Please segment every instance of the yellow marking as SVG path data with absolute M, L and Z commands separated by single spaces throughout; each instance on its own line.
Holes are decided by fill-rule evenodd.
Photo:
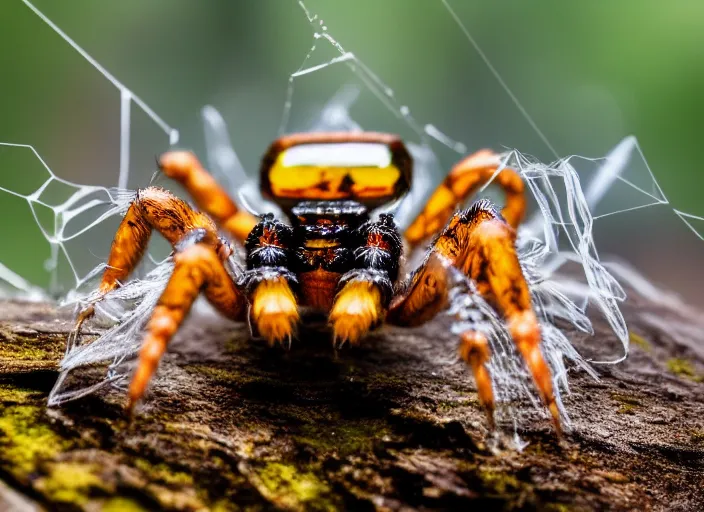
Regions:
M 313 249 L 332 248 L 337 247 L 340 245 L 339 241 L 335 240 L 315 239 L 310 240 L 305 240 L 305 247 Z
M 381 295 L 377 286 L 372 283 L 364 281 L 352 281 L 345 285 L 336 298 L 329 319 L 333 327 L 335 339 L 342 342 L 348 341 L 352 344 L 356 344 L 367 334 L 371 327 L 377 324 L 382 315 Z
M 275 197 L 311 199 L 375 198 L 394 195 L 396 185 L 401 177 L 401 172 L 397 167 L 391 164 L 382 167 L 376 166 L 349 166 L 299 165 L 288 166 L 283 162 L 287 151 L 282 151 L 269 171 L 269 179 L 272 193 Z
M 256 325 L 260 335 L 267 339 L 268 343 L 280 342 L 292 336 L 299 317 L 296 300 L 286 280 L 282 278 L 271 280 L 265 280 L 258 284 L 252 296 L 251 318 Z

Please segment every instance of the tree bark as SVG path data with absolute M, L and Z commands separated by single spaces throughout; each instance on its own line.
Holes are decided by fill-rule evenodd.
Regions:
M 276 508 L 299 510 L 410 510 L 478 507 L 482 510 L 701 510 L 704 502 L 704 326 L 698 312 L 633 298 L 623 307 L 634 341 L 628 359 L 619 365 L 597 365 L 600 381 L 578 371 L 570 372 L 571 394 L 563 398 L 573 424 L 560 443 L 547 418 L 527 405 L 518 427 L 521 438 L 529 443 L 523 451 L 489 449 L 497 440 L 489 434 L 469 371 L 462 363 L 452 363 L 457 343 L 441 319 L 416 330 L 388 328 L 368 338 L 360 348 L 333 353 L 328 335 L 303 330 L 290 352 L 249 340 L 247 327 L 193 317 L 165 356 L 147 399 L 131 421 L 124 414 L 125 393 L 109 389 L 58 408 L 46 408 L 46 396 L 56 380 L 70 322 L 69 316 L 47 304 L 0 301 L 0 509 L 147 510 L 262 510 Z M 621 346 L 603 322 L 595 321 L 596 335 L 567 334 L 586 358 L 605 359 L 618 355 Z M 76 379 L 94 379 L 101 368 L 76 371 Z

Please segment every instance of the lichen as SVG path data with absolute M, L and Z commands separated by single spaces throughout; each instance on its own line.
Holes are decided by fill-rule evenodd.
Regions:
M 298 442 L 319 451 L 328 453 L 333 452 L 343 457 L 353 454 L 371 451 L 375 443 L 391 433 L 390 427 L 383 419 L 364 419 L 356 421 L 343 421 L 339 420 L 327 423 L 310 422 L 301 427 L 300 434 L 294 435 L 294 439 Z
M 67 443 L 42 421 L 43 408 L 38 405 L 13 405 L 6 408 L 0 418 L 0 463 L 16 477 L 21 479 L 27 476 L 36 466 L 39 461 L 48 460 L 54 457 L 66 447 Z M 24 392 L 17 390 L 18 394 Z
M 96 464 L 89 464 L 69 462 L 50 463 L 47 475 L 42 477 L 35 482 L 35 487 L 47 497 L 52 503 L 67 503 L 77 505 L 84 505 L 90 500 L 91 496 L 101 492 L 106 494 L 109 490 L 99 474 L 101 468 Z
M 192 475 L 184 472 L 176 470 L 164 463 L 153 464 L 145 459 L 138 459 L 133 462 L 134 466 L 146 474 L 150 481 L 159 482 L 171 486 L 178 487 L 193 486 L 194 482 Z
M 652 351 L 652 347 L 650 343 L 646 339 L 639 335 L 629 330 L 629 342 L 638 347 L 645 352 L 649 353 Z
M 672 358 L 667 361 L 667 367 L 670 372 L 680 377 L 696 382 L 700 382 L 704 381 L 704 375 L 699 375 L 691 361 L 681 358 Z
M 110 499 L 103 503 L 101 510 L 103 512 L 143 512 L 149 510 L 141 505 L 140 503 L 132 499 L 124 497 L 116 497 Z
M 482 481 L 491 493 L 504 496 L 507 493 L 513 493 L 520 490 L 522 486 L 520 481 L 515 476 L 500 469 L 480 469 L 477 474 Z
M 277 505 L 285 508 L 297 510 L 334 510 L 338 509 L 329 500 L 330 488 L 312 472 L 299 470 L 295 465 L 278 462 L 269 462 L 257 474 L 257 481 L 260 492 Z
M 633 396 L 621 393 L 611 393 L 611 398 L 616 401 L 620 403 L 619 408 L 617 412 L 620 414 L 635 414 L 636 408 L 641 406 L 642 404 L 639 400 L 634 397 Z
M 690 439 L 692 443 L 697 444 L 704 444 L 704 430 L 700 429 L 695 429 L 690 432 Z
M 0 345 L 0 360 L 19 361 L 31 361 L 35 363 L 39 361 L 49 361 L 53 364 L 57 363 L 61 357 L 64 344 L 63 338 L 55 336 L 38 336 L 40 335 L 28 336 L 22 335 L 4 330 L 0 332 L 0 338 L 3 342 Z

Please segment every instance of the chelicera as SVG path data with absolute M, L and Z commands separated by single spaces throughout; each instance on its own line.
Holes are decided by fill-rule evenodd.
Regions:
M 448 306 L 451 266 L 471 279 L 477 290 L 503 317 L 559 432 L 559 416 L 552 386 L 551 374 L 540 349 L 540 328 L 515 249 L 516 228 L 525 214 L 524 183 L 514 170 L 506 168 L 497 173 L 500 158 L 487 149 L 471 155 L 455 165 L 409 228 L 400 234 L 391 214 L 376 212 L 407 194 L 412 181 L 412 159 L 401 139 L 395 135 L 365 132 L 361 133 L 309 133 L 284 136 L 275 141 L 262 158 L 260 192 L 281 207 L 285 220 L 266 213 L 258 218 L 242 208 L 220 187 L 191 152 L 171 151 L 158 158 L 162 172 L 182 185 L 198 207 L 198 211 L 166 190 L 155 187 L 138 190 L 118 229 L 99 288 L 99 301 L 127 279 L 142 257 L 153 229 L 161 233 L 173 246 L 174 270 L 146 326 L 138 364 L 129 388 L 129 409 L 141 399 L 162 355 L 200 293 L 223 315 L 235 321 L 249 321 L 253 335 L 274 344 L 291 342 L 304 309 L 326 314 L 334 343 L 358 344 L 370 331 L 383 323 L 411 327 L 427 322 Z M 494 399 L 487 364 L 491 354 L 485 334 L 469 330 L 459 335 L 459 353 L 473 370 L 481 402 L 493 424 Z M 490 201 L 482 200 L 463 210 L 457 208 L 491 179 L 505 191 L 506 202 L 500 213 Z M 430 240 L 424 260 L 417 269 L 407 274 L 400 269 L 405 256 Z M 236 276 L 228 264 L 234 243 L 245 247 L 246 269 Z M 79 313 L 75 333 L 94 312 L 92 303 Z

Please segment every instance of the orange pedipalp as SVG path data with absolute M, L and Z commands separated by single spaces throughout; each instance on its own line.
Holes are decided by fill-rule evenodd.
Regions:
M 251 297 L 250 317 L 259 334 L 267 340 L 270 345 L 288 339 L 289 345 L 299 319 L 298 306 L 292 291 L 286 279 L 282 277 L 271 279 L 266 279 L 257 284 Z
M 335 342 L 343 343 L 348 341 L 353 345 L 358 343 L 370 329 L 378 324 L 383 317 L 382 297 L 378 286 L 371 282 L 360 280 L 355 280 L 347 283 L 337 295 L 329 317 L 329 322 L 332 326 Z

